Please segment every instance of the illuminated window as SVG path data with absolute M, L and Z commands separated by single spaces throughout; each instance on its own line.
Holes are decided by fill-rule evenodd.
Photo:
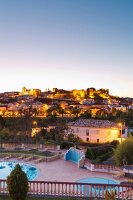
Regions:
M 89 142 L 89 138 L 86 138 L 86 141 Z
M 108 136 L 110 136 L 112 133 L 112 131 L 108 130 L 110 131 L 107 131 Z

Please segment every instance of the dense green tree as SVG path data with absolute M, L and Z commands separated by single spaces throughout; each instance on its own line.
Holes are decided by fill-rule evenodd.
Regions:
M 55 128 L 50 130 L 50 134 L 52 135 L 53 140 L 55 140 L 57 142 L 63 141 L 65 137 L 66 132 L 65 134 L 66 128 L 65 126 L 58 126 L 56 127 Z
M 131 135 L 133 138 L 133 131 L 129 133 L 128 134 L 129 138 Z
M 0 139 L 1 147 L 2 149 L 2 145 L 4 142 L 8 142 L 10 138 L 12 135 L 12 134 L 9 130 L 8 128 L 4 128 L 0 130 Z
M 27 175 L 22 170 L 19 164 L 17 164 L 14 169 L 11 173 L 7 178 L 7 189 L 9 192 L 9 194 L 12 200 L 25 200 L 27 196 L 28 190 L 29 189 Z
M 96 116 L 95 118 L 102 119 L 107 119 L 108 115 L 108 111 L 104 109 L 99 109 L 101 110 L 97 111 Z
M 46 129 L 42 128 L 40 132 L 35 135 L 37 136 L 34 136 L 34 137 L 37 142 L 50 140 L 50 135 L 47 131 Z
M 56 116 L 57 114 L 57 106 L 53 106 L 49 108 L 48 108 L 46 112 L 47 116 Z
M 95 159 L 95 156 L 93 150 L 91 148 L 87 148 L 85 155 L 86 157 L 87 158 L 91 160 Z
M 77 136 L 71 133 L 69 135 L 68 133 L 67 140 L 69 142 L 76 143 L 80 142 L 80 138 Z
M 66 132 L 65 134 L 66 127 L 64 126 L 58 126 L 54 128 L 49 131 L 46 131 L 48 130 L 43 128 L 35 137 L 34 137 L 37 142 L 44 141 L 42 142 L 51 141 L 57 142 L 64 141 L 65 136 Z
M 0 130 L 0 136 L 4 141 L 8 140 L 11 135 L 9 129 L 8 128 L 4 128 Z
M 65 114 L 66 114 L 65 108 L 64 110 L 61 106 L 58 106 L 57 109 L 58 114 L 62 116 L 63 119 L 64 115 Z
M 88 119 L 91 119 L 91 110 L 88 110 L 84 112 L 85 113 L 80 114 L 80 117 Z
M 0 114 L 0 128 L 4 128 L 5 126 L 5 120 Z
M 130 137 L 128 138 L 120 144 L 117 147 L 114 151 L 114 159 L 117 165 L 124 165 L 122 164 L 132 165 L 133 163 L 133 155 L 132 157 L 133 149 L 133 137 Z
M 76 106 L 72 108 L 72 114 L 76 116 L 74 117 L 78 117 L 81 111 L 81 109 L 77 106 Z
M 133 109 L 128 109 L 128 117 L 133 119 Z
M 25 140 L 25 142 L 28 142 L 28 137 L 30 136 L 32 123 L 31 115 L 27 113 L 28 114 L 26 114 L 22 117 L 22 121 L 21 124 L 22 122 L 22 127 L 24 132 Z

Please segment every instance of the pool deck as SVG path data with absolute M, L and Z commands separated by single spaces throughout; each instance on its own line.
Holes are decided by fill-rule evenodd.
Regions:
M 78 168 L 77 165 L 70 161 L 61 160 L 57 160 L 52 162 L 47 162 L 36 164 L 40 172 L 40 174 L 36 180 L 40 180 L 45 181 L 43 180 L 50 181 L 55 181 L 72 182 L 76 182 L 81 179 L 83 178 L 96 177 L 105 178 L 117 181 L 122 181 L 125 179 L 119 179 L 115 180 L 112 175 L 112 174 L 96 172 L 92 172 L 86 169 Z M 35 164 L 33 163 L 29 162 L 31 163 L 29 164 Z
M 100 172 L 92 172 L 86 169 L 78 168 L 78 166 L 72 162 L 70 161 L 66 161 L 62 159 L 60 159 L 50 162 L 45 162 L 35 163 L 34 161 L 30 161 L 26 162 L 37 167 L 39 171 L 37 178 L 34 180 L 41 181 L 45 181 L 70 182 L 76 182 L 79 180 L 84 178 L 95 177 L 105 178 L 113 180 L 117 182 L 122 181 L 124 181 L 124 178 L 114 179 L 112 175 L 112 174 Z M 11 159 L 7 161 L 18 161 L 15 159 Z M 18 162 L 23 162 L 23 160 L 19 160 Z M 5 161 L 2 159 L 1 159 L 1 160 Z

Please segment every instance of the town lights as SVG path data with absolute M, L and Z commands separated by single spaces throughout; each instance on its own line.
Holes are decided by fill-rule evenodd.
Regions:
M 36 127 L 37 126 L 37 122 L 35 121 L 33 121 L 33 125 Z

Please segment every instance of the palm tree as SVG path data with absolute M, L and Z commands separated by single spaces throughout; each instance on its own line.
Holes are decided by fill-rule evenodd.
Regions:
M 57 110 L 56 110 L 55 106 L 51 106 L 53 107 L 48 108 L 46 112 L 47 114 L 47 116 L 54 116 L 55 115 Z
M 57 110 L 58 114 L 62 116 L 63 119 L 64 114 L 66 114 L 65 108 L 64 110 L 59 104 L 57 107 Z

